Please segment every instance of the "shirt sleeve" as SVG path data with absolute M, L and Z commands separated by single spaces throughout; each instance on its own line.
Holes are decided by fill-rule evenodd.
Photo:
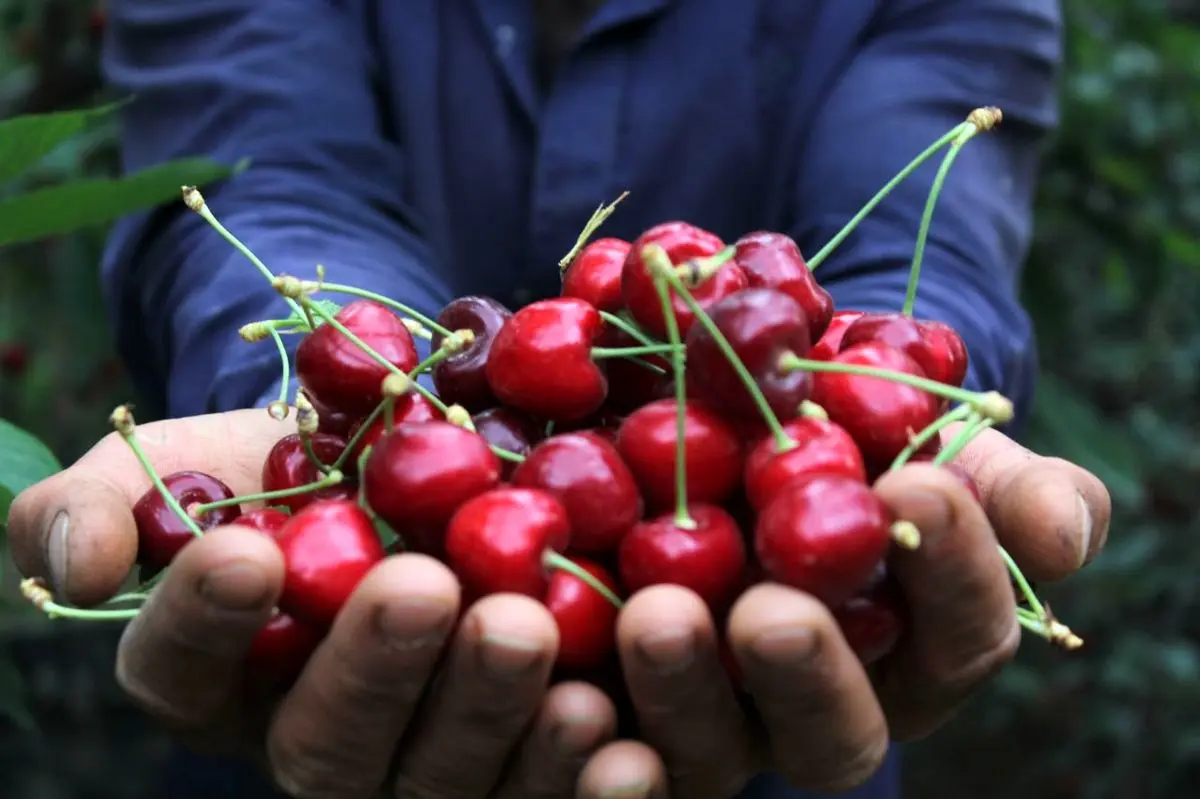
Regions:
M 833 86 L 813 122 L 808 124 L 798 180 L 796 237 L 806 253 L 814 253 L 914 157 L 981 106 L 999 106 L 1005 118 L 997 129 L 977 135 L 961 152 L 941 192 L 927 242 L 915 310 L 916 316 L 949 322 L 961 333 L 970 354 L 969 387 L 1001 391 L 1017 405 L 1017 417 L 1010 429 L 1020 429 L 1028 414 L 1037 366 L 1030 322 L 1018 299 L 1019 271 L 1030 244 L 1040 141 L 1056 122 L 1056 78 L 1061 57 L 1059 4 L 1050 0 L 907 0 L 883 4 L 872 33 Z M 815 272 L 840 307 L 868 310 L 899 310 L 902 306 L 914 244 L 927 196 L 942 157 L 939 153 L 893 192 Z
M 361 19 L 349 0 L 285 3 L 249 0 L 114 0 L 110 6 L 104 69 L 111 84 L 134 99 L 122 116 L 124 167 L 132 171 L 179 157 L 205 155 L 226 163 L 251 158 L 249 170 L 203 193 L 216 216 L 275 272 L 313 278 L 317 264 L 326 266 L 328 280 L 383 293 L 435 315 L 449 294 L 403 200 L 404 162 L 402 149 L 385 134 L 374 94 L 372 51 Z M 102 267 L 106 295 L 121 350 L 139 388 L 156 412 L 179 416 L 247 407 L 272 391 L 280 376 L 279 357 L 269 340 L 247 345 L 237 335 L 245 322 L 287 315 L 287 306 L 253 265 L 181 202 L 122 222 L 111 236 Z

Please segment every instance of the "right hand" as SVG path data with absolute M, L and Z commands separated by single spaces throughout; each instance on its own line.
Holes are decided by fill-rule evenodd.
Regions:
M 487 597 L 470 608 L 456 629 L 461 591 L 451 571 L 433 559 L 409 553 L 388 558 L 367 575 L 295 685 L 278 700 L 253 709 L 242 702 L 242 662 L 251 639 L 270 616 L 281 589 L 284 567 L 279 549 L 260 533 L 238 528 L 216 529 L 185 548 L 121 639 L 116 668 L 118 682 L 132 699 L 194 747 L 242 756 L 260 762 L 287 793 L 300 798 L 397 796 L 441 799 L 636 796 L 659 795 L 664 784 L 663 765 L 651 749 L 630 741 L 612 742 L 616 711 L 599 689 L 578 681 L 547 687 L 557 645 L 557 629 L 548 611 L 534 600 L 510 595 Z M 126 444 L 115 434 L 104 439 L 73 466 L 20 494 L 10 510 L 9 531 L 15 562 L 26 576 L 47 576 L 58 599 L 89 607 L 116 594 L 134 564 L 138 540 L 130 507 L 151 485 Z M 194 468 L 221 478 L 239 495 L 256 491 L 265 454 L 293 425 L 275 422 L 259 409 L 160 422 L 139 427 L 137 435 L 159 474 Z

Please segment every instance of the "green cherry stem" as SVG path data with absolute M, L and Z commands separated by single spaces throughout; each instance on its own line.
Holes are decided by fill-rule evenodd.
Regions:
M 678 322 L 674 314 L 669 285 L 661 272 L 670 270 L 670 263 L 667 259 L 667 268 L 654 275 L 654 286 L 658 295 L 671 348 L 671 359 L 673 371 L 676 412 L 675 470 L 675 525 L 682 530 L 695 530 L 697 526 L 688 509 L 687 487 L 686 364 L 686 353 L 682 345 Z M 659 248 L 655 254 L 665 259 L 665 253 Z
M 165 485 L 136 437 L 136 425 L 130 407 L 123 405 L 117 407 L 110 416 L 110 421 L 114 428 L 125 441 L 167 506 L 185 525 L 195 537 L 200 537 L 204 534 L 193 517 L 187 513 Z
M 977 417 L 969 418 L 968 422 L 951 441 L 951 442 L 936 455 L 933 461 L 934 465 L 943 465 L 953 460 L 973 439 L 996 423 L 995 419 L 986 417 L 982 418 Z
M 1031 611 L 1040 619 L 1048 619 L 1048 614 L 1027 579 L 1010 554 L 1002 545 L 997 547 L 1013 580 L 1017 585 L 1023 598 L 1028 604 Z
M 392 398 L 389 397 L 379 403 L 361 423 L 349 440 L 338 457 L 332 465 L 332 469 L 341 469 L 364 436 L 382 414 Z
M 63 618 L 92 621 L 122 621 L 131 619 L 138 615 L 140 608 L 105 609 L 86 609 L 69 607 L 57 603 L 43 581 L 38 578 L 26 578 L 20 585 L 21 595 L 36 608 L 50 618 Z
M 951 424 L 968 418 L 973 412 L 972 406 L 965 404 L 960 404 L 937 419 L 911 438 L 909 444 L 900 452 L 891 466 L 889 471 L 896 471 L 906 465 L 913 455 L 934 438 L 944 429 Z
M 616 209 L 617 205 L 627 197 L 629 192 L 625 191 L 610 204 L 606 206 L 601 204 L 588 220 L 573 246 L 563 258 L 558 263 L 560 274 L 565 273 L 580 252 L 587 244 L 592 235 L 600 228 Z
M 266 492 L 260 492 L 196 505 L 192 507 L 192 513 L 198 516 L 209 511 L 232 506 L 257 502 L 269 504 L 276 500 L 304 494 L 335 486 L 343 482 L 344 476 L 340 470 L 331 470 L 327 475 L 316 481 L 302 485 L 289 488 Z
M 630 358 L 647 355 L 671 355 L 681 348 L 670 344 L 634 347 L 616 348 L 592 347 L 591 354 L 592 359 L 619 358 Z
M 595 590 L 611 603 L 619 610 L 624 607 L 624 602 L 610 589 L 588 571 L 569 559 L 558 553 L 551 551 L 546 551 L 543 556 L 543 564 L 545 568 L 566 572 Z
M 1040 619 L 1025 609 L 1017 608 L 1016 614 L 1019 624 L 1025 629 L 1067 650 L 1074 650 L 1080 648 L 1084 641 L 1065 625 L 1055 619 Z
M 447 336 L 451 334 L 449 330 L 432 319 L 407 305 L 378 293 L 344 284 L 321 282 L 320 291 L 348 295 L 370 300 L 384 305 L 415 320 L 428 329 L 443 336 Z
M 601 311 L 600 315 L 603 321 L 624 332 L 640 344 L 646 346 L 653 346 L 661 344 L 646 334 L 634 324 L 618 315 L 603 311 Z
M 290 359 L 279 331 L 276 326 L 273 325 L 268 328 L 269 334 L 276 346 L 280 358 L 281 368 L 281 383 L 279 395 L 277 402 L 286 406 L 288 401 L 288 389 L 290 381 Z

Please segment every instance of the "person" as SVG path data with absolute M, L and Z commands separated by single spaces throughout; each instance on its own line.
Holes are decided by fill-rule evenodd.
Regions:
M 220 219 L 274 270 L 308 277 L 323 263 L 331 279 L 390 295 L 433 315 L 453 296 L 480 292 L 517 306 L 559 290 L 557 263 L 597 204 L 631 191 L 602 233 L 629 239 L 659 221 L 685 219 L 730 240 L 758 228 L 786 231 L 809 253 L 823 245 L 902 165 L 981 105 L 1002 107 L 1004 124 L 965 147 L 942 193 L 928 246 L 916 315 L 950 322 L 969 345 L 971 388 L 1000 390 L 1017 402 L 1016 436 L 1028 415 L 1036 368 L 1030 324 L 1017 298 L 1018 271 L 1030 241 L 1039 145 L 1056 121 L 1055 82 L 1061 55 L 1061 11 L 1052 0 L 741 0 L 447 0 L 284 2 L 257 0 L 112 0 L 104 66 L 112 85 L 136 99 L 124 109 L 124 163 L 130 171 L 189 154 L 253 161 L 250 170 L 204 192 Z M 693 594 L 668 586 L 639 593 L 621 614 L 618 643 L 644 740 L 614 740 L 614 706 L 600 690 L 575 682 L 546 687 L 557 636 L 548 613 L 533 601 L 503 595 L 478 601 L 452 633 L 460 595 L 450 572 L 418 554 L 389 558 L 368 576 L 294 688 L 269 712 L 242 706 L 234 691 L 241 655 L 280 592 L 280 555 L 267 540 L 241 529 L 220 529 L 189 546 L 121 641 L 116 673 L 128 694 L 190 743 L 238 755 L 295 797 L 677 797 L 805 797 L 847 790 L 863 799 L 898 797 L 895 742 L 928 736 L 1013 655 L 1020 635 L 997 538 L 1034 579 L 1063 579 L 1095 557 L 1107 536 L 1109 497 L 1098 479 L 1073 464 L 1032 454 L 1002 432 L 988 431 L 958 458 L 981 486 L 983 510 L 942 470 L 918 464 L 882 478 L 877 489 L 894 510 L 923 530 L 924 545 L 897 566 L 912 612 L 911 632 L 879 671 L 864 672 L 820 603 L 776 584 L 753 587 L 736 604 L 727 632 L 761 716 L 751 722 L 735 699 L 714 651 L 714 624 Z M 250 490 L 266 449 L 287 428 L 258 408 L 278 391 L 274 348 L 241 343 L 239 325 L 280 312 L 280 298 L 234 249 L 178 204 L 123 222 L 113 235 L 102 272 L 120 347 L 147 409 L 173 419 L 143 426 L 140 436 L 158 470 L 205 469 Z M 13 552 L 25 574 L 46 575 L 65 599 L 91 605 L 114 593 L 128 571 L 137 545 L 129 505 L 149 485 L 120 441 L 110 436 L 72 467 L 21 494 L 11 510 Z M 842 308 L 897 310 L 933 166 L 904 182 L 816 272 Z M 163 792 L 178 799 L 213 773 L 206 764 Z M 204 795 L 235 795 L 227 774 L 204 789 Z

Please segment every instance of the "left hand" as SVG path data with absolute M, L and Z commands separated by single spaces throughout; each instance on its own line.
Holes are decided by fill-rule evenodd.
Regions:
M 898 517 L 914 522 L 923 534 L 917 551 L 897 551 L 890 562 L 911 610 L 908 632 L 897 649 L 868 674 L 849 647 L 829 611 L 814 598 L 774 583 L 755 586 L 740 598 L 730 615 L 727 633 L 766 730 L 751 729 L 717 656 L 714 624 L 700 599 L 684 589 L 667 586 L 650 588 L 631 598 L 620 619 L 619 639 L 626 676 L 646 741 L 662 757 L 661 783 L 638 795 L 731 799 L 756 771 L 779 771 L 798 789 L 835 792 L 863 784 L 880 767 L 891 741 L 922 739 L 950 719 L 967 698 L 1015 655 L 1021 635 L 1009 576 L 996 545 L 1001 543 L 1031 580 L 1057 580 L 1071 575 L 1094 558 L 1105 544 L 1111 510 L 1109 494 L 1097 477 L 1064 460 L 1038 456 L 996 431 L 985 431 L 955 459 L 977 482 L 983 501 L 982 508 L 953 476 L 929 464 L 914 464 L 882 478 L 875 487 Z

